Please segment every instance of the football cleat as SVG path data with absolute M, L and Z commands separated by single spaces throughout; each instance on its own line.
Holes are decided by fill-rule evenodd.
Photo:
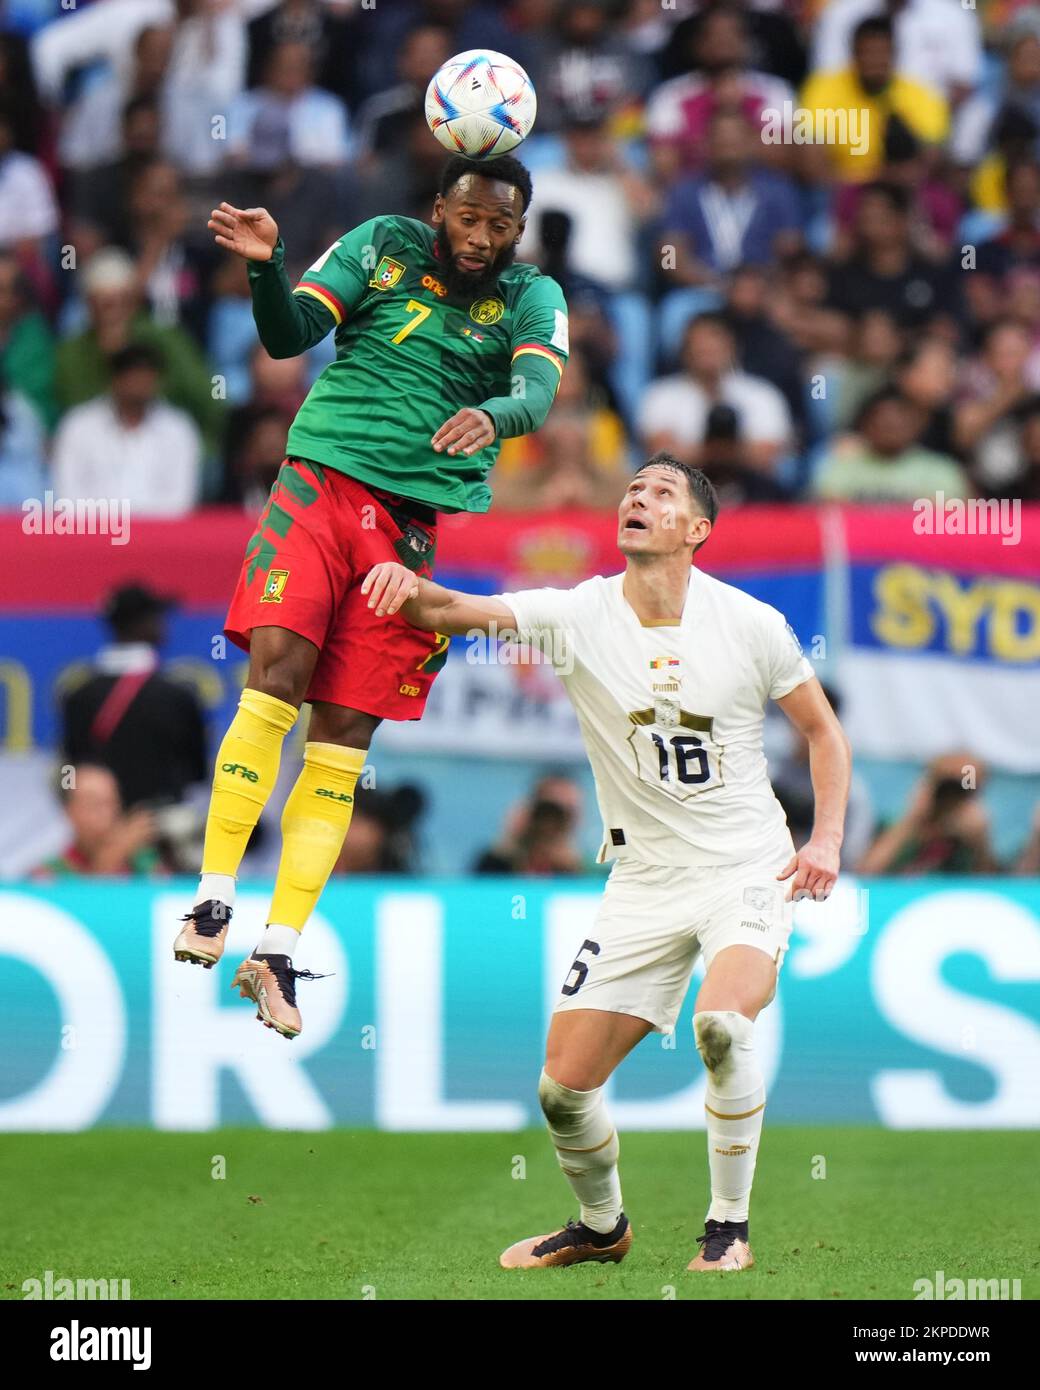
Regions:
M 539 1268 L 570 1265 L 590 1261 L 602 1263 L 621 1261 L 632 1245 L 632 1232 L 628 1218 L 622 1213 L 614 1229 L 607 1233 L 596 1232 L 579 1221 L 568 1220 L 565 1227 L 551 1234 L 528 1238 L 514 1244 L 501 1254 L 499 1262 L 502 1268 Z
M 197 905 L 180 920 L 188 924 L 181 930 L 174 943 L 175 960 L 201 964 L 208 970 L 220 959 L 224 951 L 226 935 L 233 909 L 218 901 L 211 899 Z
M 237 968 L 231 987 L 238 988 L 241 997 L 253 1000 L 258 1005 L 257 1019 L 287 1038 L 298 1036 L 302 1030 L 302 1019 L 296 1002 L 295 983 L 298 979 L 319 979 L 325 977 L 308 971 L 295 970 L 289 956 L 274 954 L 258 954 L 254 952 Z
M 719 1222 L 708 1218 L 705 1227 L 705 1233 L 696 1239 L 702 1248 L 686 1268 L 690 1271 L 735 1271 L 751 1267 L 755 1263 L 748 1241 L 748 1224 L 746 1220 L 741 1222 Z

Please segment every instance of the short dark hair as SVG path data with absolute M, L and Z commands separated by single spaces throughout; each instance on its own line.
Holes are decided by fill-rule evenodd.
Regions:
M 938 345 L 948 348 L 952 352 L 952 346 L 937 334 L 931 333 L 926 333 L 916 337 L 900 351 L 895 362 L 895 381 L 890 383 L 900 390 L 898 379 L 916 363 L 923 354 Z
M 889 383 L 879 388 L 862 401 L 853 418 L 853 428 L 858 431 L 863 429 L 871 415 L 882 405 L 893 403 L 913 408 L 914 403 L 895 383 Z
M 685 478 L 691 497 L 702 513 L 714 527 L 719 511 L 719 501 L 717 493 L 712 483 L 702 470 L 677 458 L 664 450 L 657 452 L 636 469 L 636 476 L 649 467 L 665 467 L 678 472 Z
M 877 180 L 862 186 L 860 194 L 860 203 L 867 197 L 881 197 L 888 203 L 891 210 L 902 216 L 907 216 L 911 210 L 911 195 L 909 190 L 901 185 L 882 180 Z
M 853 50 L 863 38 L 878 36 L 883 36 L 893 42 L 894 32 L 891 20 L 886 15 L 871 15 L 860 21 L 853 30 L 851 45 Z
M 706 326 L 715 328 L 723 332 L 731 339 L 736 341 L 736 335 L 732 324 L 724 310 L 706 310 L 694 315 L 686 324 L 683 333 L 683 339 L 684 345 L 691 331 L 697 328 Z
M 152 370 L 161 375 L 165 367 L 165 360 L 160 350 L 150 343 L 131 343 L 111 354 L 109 361 L 110 372 L 113 377 L 143 367 Z
M 702 29 L 716 17 L 723 16 L 731 18 L 738 22 L 746 30 L 748 26 L 748 21 L 742 5 L 731 0 L 710 0 L 700 11 L 697 33 L 699 37 Z
M 502 155 L 488 160 L 476 160 L 460 154 L 451 156 L 442 171 L 439 189 L 440 196 L 445 197 L 458 180 L 468 174 L 474 174 L 483 178 L 505 182 L 518 190 L 521 196 L 522 212 L 526 213 L 532 199 L 532 183 L 530 173 L 519 160 L 509 155 Z

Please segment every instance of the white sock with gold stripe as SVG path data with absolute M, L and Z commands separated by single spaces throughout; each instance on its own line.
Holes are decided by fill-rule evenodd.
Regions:
M 712 1199 L 706 1218 L 721 1221 L 746 1222 L 764 1115 L 765 1089 L 753 1046 L 754 1023 L 733 1011 L 704 1011 L 695 1014 L 693 1022 L 697 1047 L 709 1075 L 705 1103 L 707 1137 Z
M 602 1087 L 587 1091 L 578 1091 L 560 1085 L 543 1070 L 539 1082 L 539 1099 L 561 1168 L 581 1206 L 581 1221 L 591 1229 L 604 1234 L 613 1230 L 621 1216 L 622 1202 L 618 1170 L 619 1142 L 602 1097 Z

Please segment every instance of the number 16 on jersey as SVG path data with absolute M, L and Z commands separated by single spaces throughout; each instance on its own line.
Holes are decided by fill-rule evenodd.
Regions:
M 680 712 L 678 723 L 698 729 L 697 733 L 688 732 L 683 728 L 675 732 L 650 725 L 645 712 L 640 711 L 631 716 L 634 725 L 629 740 L 635 753 L 640 780 L 654 782 L 679 799 L 722 785 L 721 750 L 710 740 L 712 719 Z

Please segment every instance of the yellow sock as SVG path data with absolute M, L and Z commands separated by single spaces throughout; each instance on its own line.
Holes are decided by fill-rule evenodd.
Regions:
M 283 740 L 295 722 L 299 711 L 294 706 L 277 698 L 246 688 L 242 693 L 236 714 L 221 744 L 217 757 L 205 834 L 202 873 L 236 876 L 251 834 L 274 787 L 277 778 Z
M 314 908 L 341 851 L 352 815 L 355 785 L 364 765 L 366 751 L 334 744 L 306 742 L 303 768 L 285 806 L 281 822 L 283 845 L 268 921 L 301 930 Z

